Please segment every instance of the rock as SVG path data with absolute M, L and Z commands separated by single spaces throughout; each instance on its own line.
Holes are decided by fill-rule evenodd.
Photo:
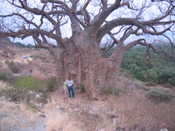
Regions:
M 174 95 L 170 90 L 162 88 L 154 88 L 150 89 L 150 90 L 146 95 L 146 97 L 152 101 L 157 103 L 164 102 L 168 102 L 173 98 L 175 97 Z
M 125 131 L 125 128 L 117 127 L 115 131 Z
M 114 126 L 115 125 L 117 124 L 117 118 L 113 118 L 112 121 Z
M 8 113 L 2 112 L 0 112 L 0 120 L 4 119 L 4 118 L 8 117 Z
M 46 115 L 42 113 L 43 114 L 38 115 L 43 118 L 44 118 L 48 117 Z
M 160 131 L 168 131 L 168 129 L 166 128 L 161 128 Z
M 40 94 L 35 94 L 37 95 L 34 97 L 39 98 L 41 97 Z
M 97 131 L 105 131 L 105 128 L 101 128 L 103 129 L 97 129 Z

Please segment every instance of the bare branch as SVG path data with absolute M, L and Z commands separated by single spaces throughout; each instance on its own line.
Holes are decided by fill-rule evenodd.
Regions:
M 107 0 L 101 0 L 101 2 L 103 6 L 104 9 L 108 8 L 107 7 Z
M 46 35 L 46 36 L 56 40 L 57 42 L 58 40 L 60 44 L 62 40 L 62 39 L 56 35 L 55 34 L 39 29 L 41 30 L 37 29 L 22 29 L 16 32 L 0 32 L 0 38 L 9 37 L 21 37 L 26 36 L 24 37 L 30 36 L 34 36 L 32 35 L 39 36 L 39 34 L 41 34 Z
M 111 6 L 106 9 L 103 9 L 102 12 L 101 12 L 96 16 L 95 17 L 95 18 L 92 23 L 94 27 L 94 28 L 98 29 L 101 25 L 112 12 L 116 9 L 120 7 L 120 4 L 121 0 L 115 0 L 115 3 Z
M 80 11 L 77 12 L 77 15 L 79 15 L 79 14 L 84 16 L 84 23 L 82 22 L 79 23 L 84 27 L 90 25 L 90 16 L 86 8 L 88 8 L 86 7 L 90 4 L 91 0 L 87 0 L 87 1 L 84 5 L 80 10 Z
M 1 19 L 2 18 L 8 17 L 17 16 L 23 19 L 26 23 L 31 24 L 37 28 L 38 28 L 37 23 L 36 25 L 33 21 L 32 23 L 32 20 L 29 20 L 24 16 L 18 13 L 11 13 L 13 14 L 5 15 L 0 15 Z
M 154 20 L 142 22 L 143 21 L 138 21 L 137 19 L 131 18 L 118 18 L 120 19 L 116 19 L 109 21 L 111 22 L 107 22 L 104 26 L 101 27 L 97 33 L 98 38 L 101 39 L 104 35 L 115 27 L 123 25 L 133 25 L 139 28 L 140 29 L 142 29 L 144 33 L 147 33 L 153 35 L 160 35 L 164 33 L 169 30 L 170 30 L 170 29 L 173 25 L 175 22 L 175 20 L 165 21 L 154 21 Z M 161 25 L 167 25 L 169 24 L 173 24 L 171 25 L 167 28 L 162 31 L 152 31 L 147 29 L 146 27 L 151 27 Z

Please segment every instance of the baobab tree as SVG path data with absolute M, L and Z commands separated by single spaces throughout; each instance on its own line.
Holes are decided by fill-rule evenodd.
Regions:
M 56 62 L 57 66 L 58 77 L 63 78 L 68 74 L 73 74 L 78 84 L 83 83 L 85 87 L 91 90 L 94 90 L 95 85 L 112 80 L 115 75 L 113 74 L 120 68 L 124 53 L 129 49 L 137 45 L 142 45 L 154 49 L 154 44 L 147 40 L 154 36 L 162 36 L 168 38 L 166 32 L 173 31 L 175 19 L 173 15 L 175 3 L 171 0 L 151 2 L 146 0 L 136 1 L 138 0 L 42 0 L 34 4 L 32 0 L 5 0 L 17 10 L 9 14 L 5 14 L 1 13 L 0 18 L 4 20 L 8 18 L 20 20 L 21 24 L 15 28 L 5 26 L 5 30 L 0 32 L 0 37 L 17 37 L 23 39 L 27 37 L 31 37 L 35 40 L 37 48 L 44 48 L 49 50 Z M 115 49 L 109 58 L 103 58 L 101 54 L 101 45 L 107 36 L 113 42 L 108 45 Z M 66 38 L 62 35 L 66 29 L 61 27 L 65 26 L 70 27 L 71 36 Z M 56 44 L 50 43 L 50 39 L 54 40 Z M 96 9 L 92 11 L 93 7 Z

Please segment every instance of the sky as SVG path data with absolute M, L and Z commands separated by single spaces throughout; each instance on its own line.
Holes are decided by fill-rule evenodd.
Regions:
M 132 0 L 134 1 L 130 4 L 134 7 L 139 9 L 140 8 L 145 4 L 150 6 L 148 9 L 144 10 L 144 12 L 141 16 L 140 18 L 144 20 L 149 20 L 158 16 L 162 14 L 161 13 L 158 8 L 161 6 L 162 10 L 166 10 L 168 3 L 164 1 L 162 2 L 152 2 L 149 0 Z M 125 17 L 129 17 L 132 18 L 132 17 L 137 15 L 139 13 L 137 12 L 128 10 L 127 8 L 121 8 L 116 11 L 113 12 L 107 19 L 108 21 L 115 18 Z M 6 2 L 4 1 L 6 0 L 0 0 L 1 3 L 4 3 L 2 4 L 0 4 L 0 14 L 7 14 L 12 12 L 16 12 L 16 8 L 14 8 Z M 61 27 L 61 32 L 62 30 L 63 37 L 71 37 L 72 34 L 71 33 L 70 21 L 67 22 L 69 23 Z M 87 7 L 88 10 L 90 14 L 97 14 L 98 10 L 99 10 L 98 1 L 99 0 L 97 0 L 95 1 Z M 40 4 L 40 0 L 30 0 L 30 5 L 34 7 L 38 7 Z M 24 40 L 16 39 L 13 40 L 18 41 L 23 42 L 27 44 L 29 43 L 33 43 L 32 39 L 30 37 Z M 163 38 L 159 37 L 151 37 L 148 35 L 143 36 L 146 37 L 149 41 L 153 41 L 155 39 L 162 39 L 163 41 Z M 13 28 L 17 28 L 18 27 L 13 27 L 11 23 L 15 23 L 15 20 L 6 19 L 8 20 L 6 22 L 9 27 Z M 36 16 L 34 20 L 37 24 L 38 22 L 40 17 Z M 103 39 L 102 43 L 105 43 L 106 40 L 108 40 L 107 36 Z M 108 0 L 109 4 L 111 4 L 115 1 L 113 0 Z M 132 37 L 128 39 L 128 42 L 136 38 Z M 46 28 L 50 27 L 48 21 L 45 27 Z M 79 2 L 83 3 L 87 0 L 82 0 Z M 172 34 L 170 33 L 166 33 L 170 36 Z M 126 1 L 130 1 L 128 0 L 123 0 Z M 114 30 L 118 30 L 117 28 Z M 21 11 L 20 12 L 22 11 L 18 10 L 17 11 Z M 20 23 L 20 21 L 17 22 Z M 121 14 L 122 11 L 122 16 Z M 67 19 L 66 17 L 65 20 Z

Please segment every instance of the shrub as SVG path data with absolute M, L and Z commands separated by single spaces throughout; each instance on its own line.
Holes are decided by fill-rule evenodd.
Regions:
M 134 73 L 134 77 L 140 80 L 145 81 L 145 71 L 142 70 L 143 71 L 139 70 L 141 71 L 138 71 Z
M 6 63 L 11 71 L 14 73 L 20 73 L 20 69 L 19 64 L 15 63 L 12 61 L 8 62 L 10 61 L 6 61 Z
M 8 89 L 4 89 L 0 91 L 0 96 L 3 96 L 10 101 L 19 102 L 24 102 L 28 104 L 46 103 L 47 103 L 47 98 L 48 98 L 47 94 L 37 92 L 26 90 L 28 89 L 20 88 L 6 88 Z
M 167 102 L 171 100 L 174 96 L 172 93 L 167 90 L 159 88 L 153 88 L 152 90 L 151 88 L 147 95 L 148 98 L 154 102 L 158 103 L 161 102 Z
M 84 85 L 82 84 L 81 84 L 75 88 L 77 89 L 75 90 L 79 90 L 81 94 L 82 93 L 85 93 L 86 91 L 86 89 Z
M 174 80 L 172 79 L 175 78 L 175 74 L 174 70 L 166 69 L 167 70 L 163 70 L 160 75 L 159 78 L 159 83 L 164 84 L 164 83 L 168 83 L 173 85 L 173 82 L 170 80 Z
M 27 109 L 31 111 L 36 113 L 36 112 L 40 111 L 36 105 L 31 103 L 30 102 L 27 106 Z
M 8 81 L 8 74 L 5 72 L 0 72 L 0 80 L 7 81 Z
M 47 80 L 41 80 L 32 76 L 25 76 L 21 77 L 15 78 L 17 79 L 13 81 L 12 84 L 13 84 L 15 88 L 23 88 L 29 90 L 31 90 L 39 92 L 43 92 L 45 93 L 54 91 L 56 88 L 57 82 L 56 77 L 52 77 Z
M 22 89 L 13 88 L 10 88 L 6 89 L 0 91 L 0 96 L 5 96 L 6 98 L 7 99 L 11 101 L 18 101 L 25 100 L 25 98 L 27 98 L 26 94 L 26 90 Z
M 169 78 L 168 81 L 168 83 L 174 86 L 175 86 L 175 77 L 171 78 Z
M 50 91 L 54 89 L 54 79 L 49 79 L 51 80 L 47 81 L 40 80 L 34 77 L 30 76 L 22 76 L 24 77 L 19 77 L 12 81 L 12 83 L 11 83 L 14 87 L 3 89 L 0 92 L 0 96 L 5 96 L 8 100 L 18 102 L 23 102 L 35 104 L 39 103 L 47 103 L 48 93 L 48 91 Z
M 57 82 L 56 77 L 52 77 L 48 79 L 47 84 L 47 91 L 51 92 L 55 90 L 56 88 Z
M 145 58 L 145 52 L 146 52 L 145 48 L 141 47 L 136 47 L 127 52 L 124 57 L 122 64 L 122 67 L 130 72 L 133 76 L 134 77 L 140 80 L 148 83 L 157 84 L 170 84 L 174 86 L 175 84 L 174 80 L 175 78 L 175 62 L 174 62 L 171 60 L 166 59 L 162 57 L 158 54 L 151 53 L 151 59 L 147 60 Z
M 14 87 L 17 88 L 23 88 L 29 90 L 39 91 L 41 89 L 46 87 L 45 82 L 46 81 L 43 81 L 31 76 L 25 76 L 21 77 L 18 77 L 13 83 Z
M 6 81 L 9 82 L 13 81 L 15 78 L 12 73 L 8 72 L 0 72 L 0 80 Z
M 146 81 L 153 82 L 157 83 L 158 81 L 158 77 L 159 77 L 158 73 L 156 69 L 152 68 L 152 69 L 147 70 L 144 77 L 146 78 L 144 78 Z

